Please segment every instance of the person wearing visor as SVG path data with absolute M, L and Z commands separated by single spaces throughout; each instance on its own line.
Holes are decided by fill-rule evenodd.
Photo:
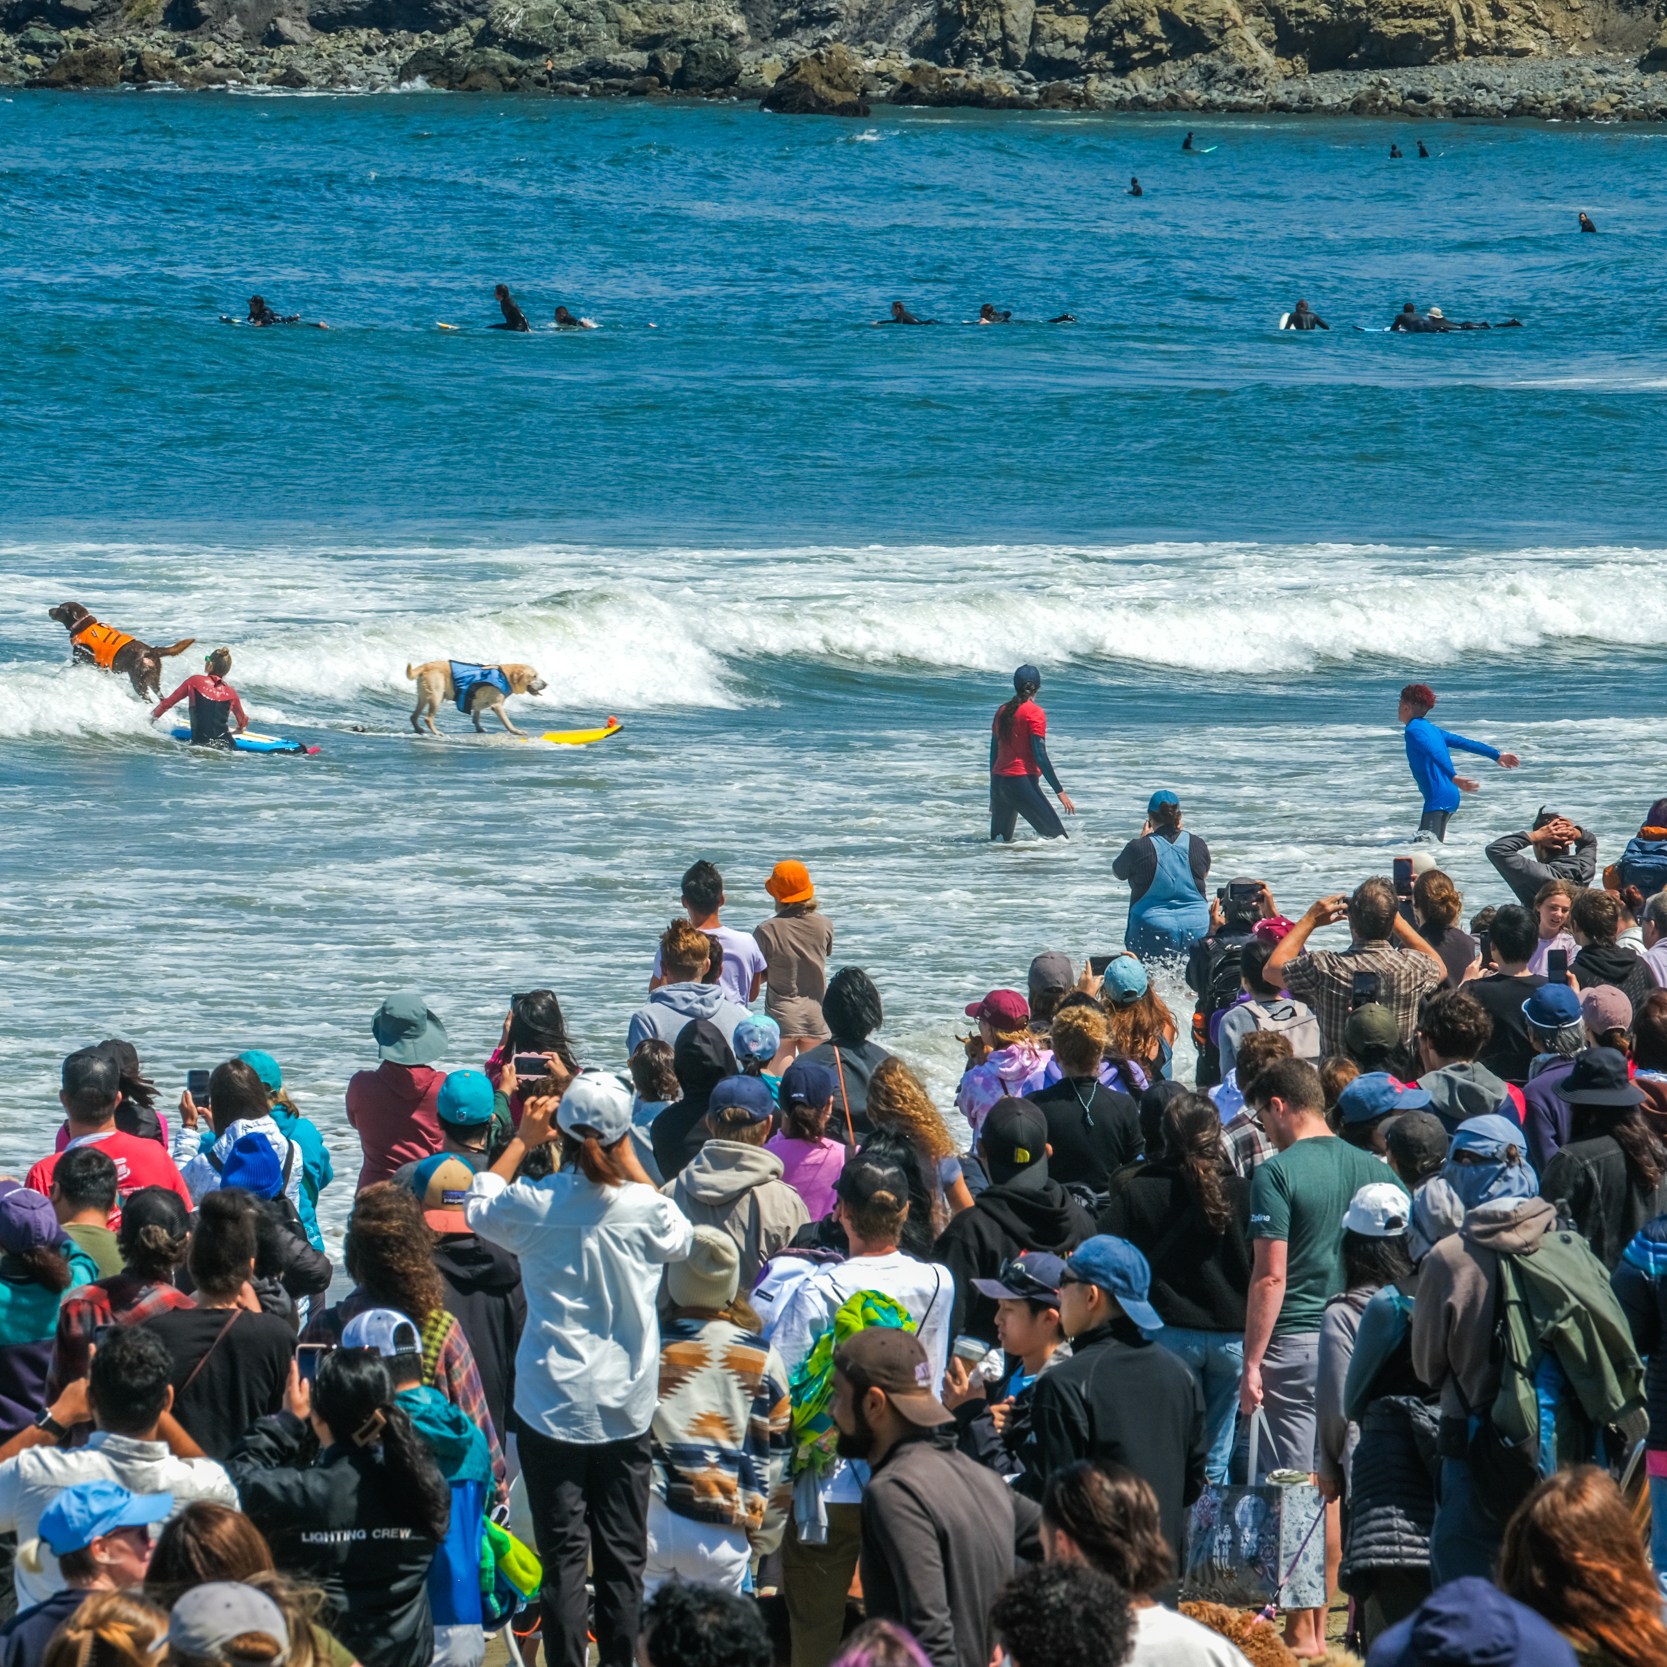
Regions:
M 1015 694 L 997 710 L 992 725 L 990 757 L 991 787 L 990 839 L 1011 843 L 1019 816 L 1044 838 L 1067 838 L 1063 825 L 1038 784 L 1045 777 L 1067 815 L 1076 815 L 1076 806 L 1061 786 L 1045 745 L 1046 716 L 1034 698 L 1041 685 L 1041 674 L 1033 664 L 1020 665 L 1013 677 Z

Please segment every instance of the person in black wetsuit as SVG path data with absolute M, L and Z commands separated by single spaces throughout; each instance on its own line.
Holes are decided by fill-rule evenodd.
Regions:
M 1597 233 L 1597 228 L 1586 212 L 1581 211 L 1578 216 L 1580 231 L 1584 233 Z
M 270 307 L 262 296 L 256 295 L 249 298 L 248 305 L 247 323 L 259 327 L 301 323 L 300 315 L 278 315 Z
M 1417 154 L 1419 158 L 1428 159 L 1430 154 L 1424 142 L 1419 140 L 1417 146 Z
M 1040 671 L 1028 663 L 1018 668 L 1013 677 L 1015 694 L 997 710 L 992 725 L 990 757 L 991 783 L 991 839 L 1011 843 L 1019 815 L 1044 838 L 1067 838 L 1062 822 L 1038 786 L 1038 778 L 1046 778 L 1067 815 L 1076 815 L 1076 807 L 1061 786 L 1045 747 L 1046 718 L 1034 697 L 1040 688 Z
M 1389 153 L 1390 159 L 1402 159 L 1403 153 L 1397 144 L 1392 142 Z
M 875 321 L 881 324 L 889 323 L 909 325 L 928 325 L 937 323 L 934 319 L 923 320 L 913 315 L 901 301 L 894 301 L 891 305 L 889 319 Z
M 1194 147 L 1193 141 L 1194 137 L 1193 131 L 1189 130 L 1184 137 L 1181 148 L 1185 152 L 1193 151 Z
M 591 329 L 596 327 L 592 322 L 575 315 L 564 305 L 557 305 L 554 316 L 554 323 L 558 329 Z
M 983 303 L 980 309 L 978 323 L 982 325 L 993 324 L 1003 324 L 1011 322 L 1011 310 L 999 310 L 989 303 Z
M 1300 297 L 1283 328 L 1295 330 L 1329 330 L 1329 325 L 1312 310 L 1306 300 Z
M 231 746 L 234 735 L 247 728 L 247 719 L 238 693 L 224 680 L 232 665 L 230 650 L 221 646 L 205 658 L 205 672 L 190 677 L 152 710 L 151 718 L 159 717 L 189 696 L 190 740 L 193 745 Z
M 1403 333 L 1440 333 L 1444 327 L 1444 321 L 1439 318 L 1433 321 L 1419 314 L 1414 303 L 1410 302 L 1405 303 L 1401 312 L 1393 319 L 1389 328 L 1392 332 Z
M 1131 184 L 1127 194 L 1133 197 L 1142 197 L 1144 193 L 1139 181 L 1137 177 L 1131 177 Z
M 495 286 L 494 293 L 503 314 L 503 322 L 489 326 L 489 328 L 520 333 L 531 333 L 531 327 L 524 314 L 514 300 L 507 286 L 501 283 Z

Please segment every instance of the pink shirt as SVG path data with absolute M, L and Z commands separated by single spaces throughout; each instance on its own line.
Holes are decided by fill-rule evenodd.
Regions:
M 360 1137 L 363 1161 L 356 1190 L 387 1180 L 406 1163 L 418 1161 L 440 1150 L 441 1139 L 436 1110 L 437 1096 L 446 1071 L 427 1066 L 406 1067 L 384 1060 L 376 1069 L 357 1072 L 348 1081 L 345 1100 L 347 1118 Z
M 767 1142 L 765 1149 L 779 1158 L 783 1165 L 782 1179 L 801 1196 L 811 1220 L 820 1221 L 831 1213 L 835 1198 L 835 1185 L 846 1161 L 847 1149 L 843 1143 L 827 1138 L 814 1142 L 778 1134 Z

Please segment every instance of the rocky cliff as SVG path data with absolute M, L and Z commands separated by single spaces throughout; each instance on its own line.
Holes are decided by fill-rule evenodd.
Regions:
M 0 81 L 67 88 L 136 84 L 382 87 L 416 81 L 451 90 L 755 98 L 784 113 L 865 114 L 876 102 L 1021 108 L 1065 106 L 1656 118 L 1667 116 L 1667 0 L 0 0 Z

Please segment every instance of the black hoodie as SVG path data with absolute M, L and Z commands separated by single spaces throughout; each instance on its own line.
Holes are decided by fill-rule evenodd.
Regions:
M 722 1031 L 709 1020 L 697 1019 L 686 1025 L 674 1041 L 674 1069 L 683 1097 L 665 1108 L 652 1123 L 650 1135 L 654 1159 L 664 1180 L 669 1183 L 694 1157 L 706 1141 L 699 1127 L 709 1108 L 710 1095 L 720 1080 L 739 1073 L 738 1061 Z
M 1092 1217 L 1057 1183 L 1046 1176 L 1046 1160 L 979 1194 L 971 1208 L 955 1215 L 937 1242 L 933 1258 L 950 1269 L 956 1282 L 951 1324 L 953 1334 L 969 1333 L 995 1343 L 995 1301 L 973 1289 L 973 1279 L 997 1279 L 1004 1263 L 1022 1251 L 1042 1251 L 1065 1257 L 1096 1230 Z
M 1632 1003 L 1635 1011 L 1654 993 L 1656 986 L 1647 963 L 1633 949 L 1614 943 L 1606 944 L 1590 943 L 1579 950 L 1570 965 L 1580 990 L 1607 984 L 1621 989 Z
M 466 1232 L 442 1234 L 432 1257 L 446 1290 L 445 1308 L 457 1319 L 474 1354 L 489 1411 L 502 1446 L 509 1434 L 508 1417 L 513 1404 L 515 1355 L 526 1318 L 526 1300 L 517 1258 L 501 1248 Z

